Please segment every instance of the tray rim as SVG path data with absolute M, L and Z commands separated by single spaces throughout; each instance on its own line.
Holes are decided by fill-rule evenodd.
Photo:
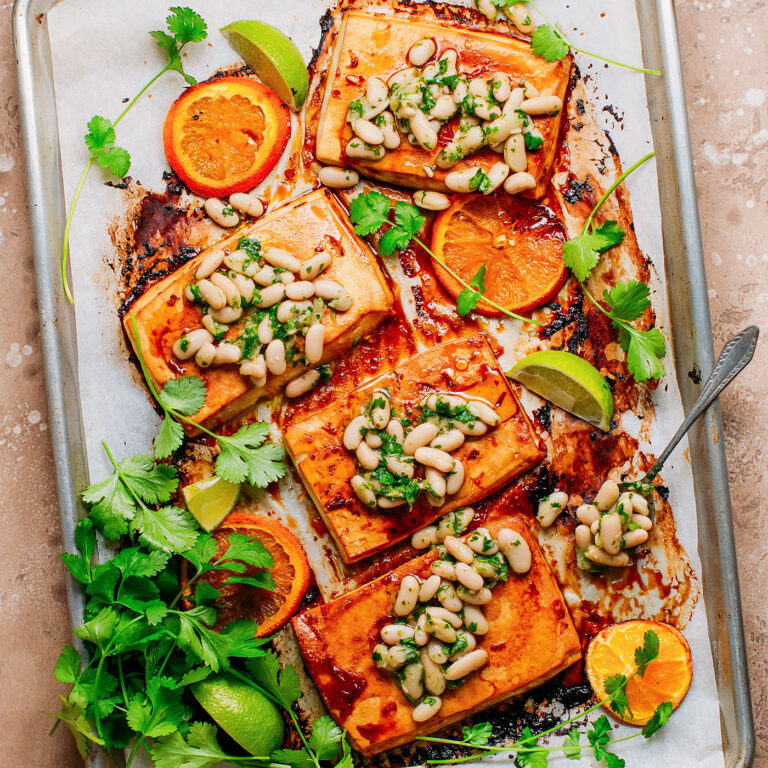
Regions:
M 82 512 L 77 490 L 87 484 L 87 466 L 78 394 L 75 319 L 58 280 L 58 246 L 64 229 L 65 207 L 55 97 L 45 15 L 59 0 L 14 0 L 12 16 L 33 252 L 49 411 L 50 428 L 58 490 L 64 549 L 74 551 L 74 527 Z M 714 360 L 711 328 L 678 37 L 673 0 L 636 0 L 645 60 L 663 62 L 664 78 L 646 78 L 659 173 L 665 263 L 668 267 L 667 293 L 683 300 L 670 303 L 670 324 L 681 334 L 671 334 L 677 371 L 711 369 Z M 708 549 L 717 555 L 715 574 L 700 574 L 707 599 L 707 621 L 718 687 L 724 755 L 728 768 L 749 768 L 754 760 L 755 741 L 722 425 L 717 403 L 699 421 L 692 434 L 691 462 L 694 474 L 697 515 L 716 536 L 706 536 L 700 527 L 699 549 L 703 560 Z M 67 573 L 68 607 L 73 628 L 80 623 L 83 612 L 83 597 L 77 582 Z M 688 376 L 677 376 L 684 407 L 691 406 L 699 386 Z M 91 752 L 86 765 L 101 768 L 119 764 L 112 755 L 98 749 Z M 672 284 L 675 270 L 669 269 L 670 253 L 675 253 L 688 285 Z M 664 184 L 663 172 L 673 184 Z M 659 151 L 659 142 L 665 141 L 664 151 Z M 687 319 L 687 335 L 681 332 Z

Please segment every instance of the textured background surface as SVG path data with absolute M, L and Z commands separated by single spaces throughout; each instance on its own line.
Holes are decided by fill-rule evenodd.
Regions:
M 68 768 L 82 765 L 64 728 L 50 739 L 44 735 L 52 723 L 43 714 L 55 708 L 58 689 L 51 672 L 60 648 L 69 639 L 63 569 L 57 557 L 61 547 L 54 475 L 52 470 L 25 188 L 11 30 L 11 2 L 0 3 L 0 257 L 7 277 L 0 282 L 0 390 L 3 396 L 0 425 L 0 598 L 0 710 L 5 726 L 0 732 L 0 765 Z M 714 333 L 718 350 L 727 336 L 749 323 L 768 326 L 768 42 L 768 3 L 764 0 L 678 0 L 677 5 Z M 768 364 L 768 343 L 763 339 L 751 368 L 722 398 L 758 743 L 756 768 L 768 768 L 768 573 L 760 568 L 768 557 L 768 518 L 759 514 L 768 488 L 763 426 L 768 420 L 768 384 L 761 374 Z

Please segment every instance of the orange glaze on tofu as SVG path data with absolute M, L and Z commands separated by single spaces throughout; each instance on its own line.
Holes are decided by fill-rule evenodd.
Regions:
M 458 121 L 456 117 L 441 130 L 436 150 L 427 151 L 404 140 L 396 150 L 388 151 L 382 159 L 375 161 L 348 158 L 343 150 L 354 135 L 346 119 L 349 103 L 364 94 L 367 77 L 378 76 L 385 80 L 398 71 L 409 67 L 407 55 L 412 45 L 421 38 L 433 38 L 438 46 L 437 57 L 448 48 L 458 51 L 460 73 L 475 77 L 487 77 L 495 71 L 507 73 L 514 81 L 524 79 L 543 93 L 565 98 L 570 74 L 571 56 L 551 63 L 533 54 L 530 43 L 499 34 L 468 30 L 439 23 L 371 15 L 358 11 L 349 11 L 344 18 L 335 45 L 317 128 L 316 155 L 320 162 L 331 165 L 354 167 L 364 176 L 412 188 L 448 191 L 443 181 L 448 172 L 480 166 L 486 171 L 501 158 L 488 147 L 467 157 L 448 169 L 436 168 L 432 177 L 427 174 L 423 166 L 434 166 L 439 150 L 450 141 Z M 541 131 L 544 143 L 541 149 L 528 155 L 528 171 L 536 179 L 537 187 L 521 195 L 539 200 L 545 192 L 555 154 L 562 112 L 552 116 L 535 118 L 535 125 Z
M 284 436 L 286 447 L 338 547 L 344 563 L 352 563 L 384 550 L 445 514 L 461 506 L 471 505 L 507 484 L 543 460 L 545 453 L 484 336 L 477 336 L 451 341 L 417 354 L 313 414 L 288 426 Z M 484 400 L 493 406 L 501 418 L 501 423 L 481 437 L 469 438 L 453 455 L 465 462 L 466 478 L 463 487 L 441 507 L 431 507 L 421 495 L 410 512 L 405 506 L 394 510 L 369 509 L 358 499 L 349 482 L 357 472 L 355 458 L 343 445 L 344 427 L 370 398 L 373 391 L 383 386 L 389 390 L 396 413 L 411 413 L 425 395 L 434 391 L 453 391 Z
M 265 246 L 279 247 L 290 252 L 303 262 L 314 256 L 317 249 L 327 243 L 336 255 L 333 264 L 323 272 L 323 277 L 341 283 L 355 297 L 352 307 L 346 312 L 333 312 L 327 309 L 322 321 L 327 330 L 321 364 L 334 359 L 352 347 L 357 340 L 367 335 L 392 313 L 394 298 L 375 256 L 364 242 L 356 236 L 342 207 L 330 192 L 320 189 L 299 197 L 203 251 L 174 273 L 150 287 L 130 308 L 136 319 L 143 355 L 154 383 L 160 388 L 168 380 L 183 374 L 203 377 L 207 388 L 206 403 L 194 419 L 210 427 L 220 424 L 251 408 L 262 397 L 276 395 L 292 379 L 308 369 L 301 361 L 289 365 L 285 373 L 279 376 L 269 375 L 266 387 L 255 388 L 248 378 L 239 374 L 239 364 L 220 365 L 201 370 L 193 359 L 182 361 L 174 357 L 172 347 L 181 334 L 201 326 L 201 309 L 185 298 L 185 288 L 194 278 L 196 268 L 212 249 L 235 250 L 240 237 L 256 238 Z M 129 313 L 124 316 L 124 326 L 131 343 L 135 346 Z M 236 325 L 226 338 L 235 337 L 242 329 Z
M 482 609 L 489 624 L 488 634 L 477 637 L 478 645 L 489 653 L 488 664 L 470 675 L 462 686 L 441 696 L 443 705 L 437 715 L 422 724 L 412 721 L 412 707 L 389 671 L 377 668 L 371 656 L 382 626 L 393 621 L 392 608 L 402 577 L 411 574 L 425 580 L 430 574 L 430 565 L 437 556 L 435 549 L 351 593 L 298 615 L 291 621 L 306 665 L 332 717 L 348 732 L 354 746 L 367 756 L 383 752 L 445 727 L 487 707 L 540 685 L 581 658 L 580 643 L 556 580 L 522 517 L 510 516 L 486 524 L 493 536 L 503 527 L 512 528 L 523 535 L 532 553 L 531 571 L 519 577 L 510 571 L 508 582 L 500 582 L 493 590 L 493 599 Z

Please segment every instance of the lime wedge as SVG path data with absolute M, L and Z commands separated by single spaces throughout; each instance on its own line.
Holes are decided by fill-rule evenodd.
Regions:
M 309 76 L 300 52 L 290 38 L 274 26 L 254 20 L 244 20 L 231 23 L 220 30 L 234 50 L 266 85 L 270 87 L 293 111 L 299 111 L 305 101 L 309 86 Z
M 187 485 L 181 490 L 187 508 L 206 532 L 210 532 L 218 526 L 234 507 L 239 497 L 240 485 L 231 483 L 217 476 L 208 479 Z
M 254 756 L 268 756 L 282 744 L 284 731 L 282 716 L 278 707 L 253 687 L 232 677 L 221 674 L 212 676 L 190 686 L 191 692 L 216 723 L 228 733 L 241 747 Z
M 614 408 L 612 392 L 602 375 L 594 366 L 577 356 L 566 351 L 546 350 L 527 355 L 506 374 L 537 394 L 577 417 L 604 431 L 609 431 Z

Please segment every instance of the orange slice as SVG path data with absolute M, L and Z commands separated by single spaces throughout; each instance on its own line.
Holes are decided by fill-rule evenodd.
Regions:
M 544 304 L 556 295 L 566 280 L 566 269 L 562 259 L 562 245 L 566 238 L 563 225 L 551 209 L 537 203 L 507 195 L 492 196 L 472 195 L 454 196 L 453 204 L 438 216 L 434 223 L 431 246 L 434 253 L 468 283 L 482 265 L 486 264 L 485 295 L 509 311 L 518 312 L 529 310 Z M 464 287 L 438 264 L 433 262 L 438 278 L 449 293 L 456 298 Z M 503 313 L 481 300 L 476 310 L 484 315 L 498 316 Z
M 672 626 L 654 621 L 633 620 L 610 626 L 600 631 L 590 642 L 585 659 L 585 668 L 591 686 L 599 698 L 605 698 L 605 680 L 614 674 L 623 674 L 629 677 L 636 668 L 634 656 L 636 648 L 643 645 L 645 633 L 649 630 L 655 632 L 659 640 L 658 657 L 648 664 L 644 676 L 634 676 L 626 686 L 626 695 L 632 714 L 626 713 L 622 716 L 610 709 L 609 703 L 604 706 L 614 717 L 628 724 L 642 726 L 650 720 L 659 704 L 670 701 L 675 709 L 686 695 L 692 680 L 692 659 L 689 646 L 683 635 Z
M 276 164 L 287 144 L 291 131 L 289 108 L 265 85 L 245 77 L 221 77 L 188 88 L 171 106 L 164 123 L 163 138 L 165 153 L 171 167 L 192 192 L 207 197 L 222 197 L 251 190 L 263 180 Z
M 241 618 L 246 618 L 259 622 L 258 637 L 270 635 L 285 625 L 297 610 L 309 584 L 310 570 L 306 555 L 299 541 L 281 522 L 269 517 L 238 512 L 232 512 L 211 535 L 219 543 L 218 558 L 225 552 L 229 534 L 235 532 L 260 540 L 273 556 L 274 564 L 270 571 L 276 586 L 275 592 L 240 584 L 222 585 L 232 573 L 227 571 L 212 571 L 201 578 L 222 592 L 223 604 L 220 610 L 216 628 L 221 629 L 231 622 Z M 182 561 L 182 582 L 186 581 L 186 561 Z M 251 576 L 258 570 L 249 566 L 243 575 Z

